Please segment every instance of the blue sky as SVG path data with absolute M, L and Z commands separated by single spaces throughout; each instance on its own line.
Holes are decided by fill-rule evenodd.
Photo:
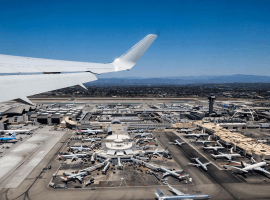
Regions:
M 147 51 L 132 70 L 125 72 L 109 73 L 98 77 L 155 77 L 178 76 L 219 75 L 244 74 L 270 76 L 270 63 L 269 58 L 270 48 L 270 1 L 243 1 L 239 0 L 189 1 L 158 1 L 137 0 L 113 1 L 66 1 L 16 1 L 0 1 L 0 53 L 3 54 L 66 60 L 92 62 L 111 62 L 122 54 L 149 33 L 160 33 L 159 37 Z

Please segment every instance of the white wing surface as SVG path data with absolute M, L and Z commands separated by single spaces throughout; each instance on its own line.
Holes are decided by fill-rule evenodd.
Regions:
M 25 102 L 31 103 L 27 98 L 27 96 L 71 86 L 79 84 L 83 87 L 82 83 L 93 81 L 98 79 L 92 74 L 97 74 L 127 70 L 131 69 L 156 38 L 158 35 L 149 34 L 123 55 L 115 60 L 114 62 L 106 64 L 82 62 L 66 61 L 45 59 L 14 56 L 4 55 L 0 55 L 0 73 L 5 76 L 0 76 L 0 102 L 17 99 L 21 99 Z M 19 74 L 21 75 L 14 75 Z
M 96 76 L 90 73 L 83 72 L 85 73 L 78 73 L 56 74 L 30 75 L 22 75 L 0 76 L 0 102 L 6 101 L 19 98 L 29 103 L 32 103 L 27 99 L 27 95 L 28 96 L 65 87 L 69 87 L 75 85 L 97 80 Z
M 260 171 L 266 174 L 270 175 L 270 172 L 260 167 L 256 167 L 258 168 L 254 168 L 254 170 Z
M 171 188 L 174 193 L 180 196 L 186 195 L 184 193 L 174 188 L 168 184 L 168 187 Z

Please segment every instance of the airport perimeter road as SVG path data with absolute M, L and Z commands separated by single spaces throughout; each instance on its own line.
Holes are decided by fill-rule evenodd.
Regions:
M 168 145 L 170 141 L 172 141 L 176 139 L 180 142 L 184 141 L 175 134 L 176 133 L 170 132 L 155 132 L 159 140 L 163 146 L 168 146 L 168 149 L 177 163 L 183 168 L 185 172 L 189 174 L 193 179 L 195 185 L 208 183 L 210 182 L 216 185 L 220 185 L 230 196 L 231 199 L 270 199 L 270 192 L 269 190 L 270 184 L 267 183 L 263 184 L 250 184 L 246 182 L 243 182 L 226 170 L 221 170 L 213 164 L 209 165 L 207 172 L 199 168 L 191 166 L 187 166 L 188 163 L 192 162 L 191 158 L 198 157 L 203 163 L 208 162 L 212 162 L 212 160 L 207 160 L 202 154 L 202 153 L 193 148 L 189 144 L 185 144 L 180 147 L 175 145 Z

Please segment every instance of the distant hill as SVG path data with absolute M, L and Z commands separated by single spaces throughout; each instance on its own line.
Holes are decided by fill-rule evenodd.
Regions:
M 151 78 L 129 78 L 131 77 L 125 78 L 101 78 L 96 81 L 87 83 L 84 85 L 89 86 L 117 86 L 140 85 L 183 85 L 187 84 L 208 83 L 270 83 L 270 76 L 261 76 L 251 75 L 235 74 L 237 75 L 233 75 L 211 76 L 187 76 L 173 77 Z

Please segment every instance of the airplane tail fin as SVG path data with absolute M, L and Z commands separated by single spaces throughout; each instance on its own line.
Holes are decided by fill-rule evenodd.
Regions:
M 158 187 L 157 189 L 157 193 L 155 193 L 158 198 L 161 197 L 165 196 L 165 195 Z
M 133 47 L 120 57 L 114 60 L 113 64 L 115 68 L 115 71 L 129 70 L 130 69 L 135 65 L 140 58 L 153 42 L 157 37 L 157 35 L 151 34 L 148 35 L 135 45 Z

